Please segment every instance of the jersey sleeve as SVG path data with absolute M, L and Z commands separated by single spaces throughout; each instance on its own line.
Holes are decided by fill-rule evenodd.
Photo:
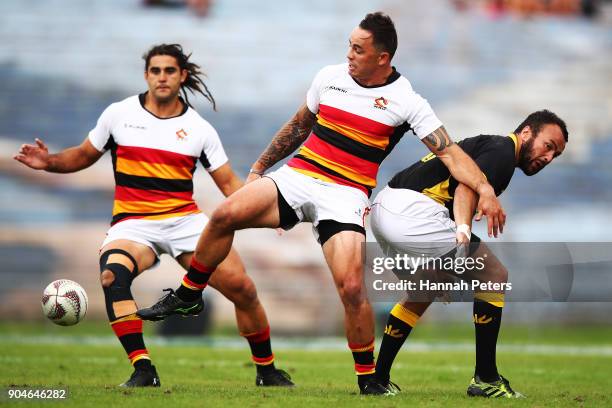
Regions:
M 326 79 L 328 77 L 329 73 L 335 66 L 326 66 L 319 71 L 314 78 L 310 87 L 307 93 L 306 103 L 309 110 L 314 114 L 318 113 L 319 109 L 320 96 Z
M 206 136 L 204 142 L 202 151 L 199 160 L 208 172 L 213 172 L 224 164 L 228 162 L 228 158 L 225 152 L 217 131 L 209 124 L 206 124 L 205 128 Z
M 419 139 L 423 139 L 441 126 L 442 126 L 442 122 L 438 118 L 431 107 L 428 101 L 415 92 L 410 87 L 407 97 L 407 111 L 405 115 L 405 119 L 410 125 L 416 135 Z
M 103 152 L 107 150 L 106 144 L 109 140 L 114 122 L 114 103 L 105 109 L 99 118 L 95 127 L 88 133 L 88 138 L 91 143 L 98 151 Z

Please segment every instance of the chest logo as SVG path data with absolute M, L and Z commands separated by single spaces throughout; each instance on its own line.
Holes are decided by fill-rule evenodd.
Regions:
M 181 129 L 176 132 L 177 138 L 177 140 L 181 141 L 185 140 L 188 135 L 186 131 L 183 129 Z
M 384 110 L 388 109 L 386 107 L 388 104 L 388 100 L 381 96 L 382 97 L 377 98 L 374 100 L 374 104 L 373 106 L 378 109 Z

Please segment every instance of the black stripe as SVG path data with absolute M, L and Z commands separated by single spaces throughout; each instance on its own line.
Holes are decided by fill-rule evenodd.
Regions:
M 368 197 L 370 197 L 372 191 L 370 187 L 362 184 L 343 175 L 334 171 L 334 170 L 330 169 L 311 159 L 305 157 L 299 154 L 298 154 L 293 157 L 302 160 L 308 163 L 313 165 L 325 173 L 348 181 L 354 184 L 364 187 L 368 193 Z
M 193 191 L 193 181 L 190 179 L 186 180 L 166 179 L 151 177 L 129 175 L 119 172 L 115 172 L 116 185 L 120 186 L 147 190 L 157 190 L 169 192 L 176 192 Z
M 386 149 L 385 148 L 385 153 L 383 159 L 388 155 L 401 139 L 406 132 L 411 131 L 416 135 L 410 124 L 405 122 L 399 126 L 395 128 L 393 133 L 389 139 L 389 143 Z
M 128 217 L 137 216 L 151 216 L 167 214 L 178 212 L 183 208 L 189 206 L 193 205 L 193 203 L 189 203 L 182 206 L 174 208 L 169 211 L 156 212 L 138 213 L 129 213 L 125 212 L 117 214 L 113 217 L 111 221 L 111 225 L 112 225 Z
M 203 150 L 199 158 L 200 162 L 201 162 L 205 169 L 207 169 L 211 167 L 211 165 L 204 151 Z
M 313 133 L 322 140 L 333 146 L 349 153 L 361 159 L 369 161 L 378 164 L 382 162 L 387 155 L 386 151 L 360 143 L 342 134 L 324 126 L 318 123 L 316 123 L 313 128 Z

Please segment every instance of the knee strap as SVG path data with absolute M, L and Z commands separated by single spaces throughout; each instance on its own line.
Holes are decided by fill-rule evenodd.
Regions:
M 102 254 L 100 258 L 100 269 L 101 273 L 108 269 L 114 274 L 114 279 L 109 287 L 103 287 L 108 318 L 112 322 L 123 316 L 116 316 L 113 305 L 114 303 L 127 300 L 134 300 L 131 291 L 131 284 L 137 272 L 138 268 L 135 259 L 126 251 L 119 249 L 112 249 Z M 117 263 L 107 263 L 109 256 L 114 253 L 119 253 L 129 258 L 133 262 L 134 268 L 132 272 L 124 265 Z

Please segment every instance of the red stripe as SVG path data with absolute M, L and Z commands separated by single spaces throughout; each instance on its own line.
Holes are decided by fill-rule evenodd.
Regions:
M 362 365 L 356 363 L 355 366 L 355 371 L 358 373 L 365 373 L 370 372 L 375 369 L 375 364 Z
M 190 169 L 195 166 L 197 158 L 192 156 L 182 154 L 163 150 L 134 146 L 118 146 L 116 156 L 130 160 L 141 161 L 152 163 L 157 163 L 166 164 L 179 167 L 184 167 Z
M 267 363 L 273 360 L 274 359 L 274 355 L 272 353 L 269 357 L 261 358 L 257 358 L 259 357 L 252 356 L 253 361 L 256 363 L 262 364 L 263 363 Z
M 260 343 L 266 341 L 270 339 L 270 328 L 269 326 L 262 330 L 262 331 L 251 334 L 250 334 L 243 336 L 250 342 L 256 343 Z
M 319 115 L 321 115 L 323 119 L 336 124 L 347 126 L 370 135 L 385 138 L 390 137 L 396 128 L 373 120 L 368 118 L 345 111 L 330 106 L 319 104 Z
M 348 343 L 348 345 L 351 350 L 360 349 L 371 346 L 373 349 L 374 347 L 374 339 L 372 339 L 372 340 L 364 344 L 350 343 Z
M 183 282 L 188 286 L 190 286 L 198 289 L 202 289 L 202 290 L 207 287 L 207 283 L 200 284 L 192 281 L 185 275 L 183 279 Z
M 191 261 L 190 266 L 198 272 L 208 274 L 212 273 L 216 268 L 215 267 L 211 267 L 205 266 L 198 262 L 194 256 Z
M 131 360 L 136 357 L 143 354 L 148 354 L 148 353 L 147 349 L 138 349 L 140 350 L 136 350 L 128 354 L 128 358 Z
M 172 192 L 156 190 L 146 190 L 135 188 L 120 186 L 116 186 L 115 193 L 115 200 L 124 201 L 156 201 L 175 198 L 189 201 L 193 201 L 193 191 L 186 191 Z
M 325 172 L 321 169 L 305 161 L 295 157 L 294 157 L 286 164 L 290 167 L 307 170 L 316 173 L 320 174 L 332 180 L 337 184 L 344 185 L 359 189 L 365 194 L 369 197 L 370 192 L 367 187 L 360 184 L 351 182 L 343 178 L 337 177 Z
M 348 151 L 340 149 L 322 140 L 316 135 L 312 133 L 304 145 L 306 147 L 319 155 L 336 163 L 347 167 L 355 172 L 375 180 L 378 172 L 379 164 L 366 160 L 360 158 L 352 154 Z
M 143 324 L 142 320 L 138 319 L 139 320 L 129 320 L 115 323 L 111 324 L 112 328 L 118 338 L 129 334 L 142 333 L 143 331 Z

